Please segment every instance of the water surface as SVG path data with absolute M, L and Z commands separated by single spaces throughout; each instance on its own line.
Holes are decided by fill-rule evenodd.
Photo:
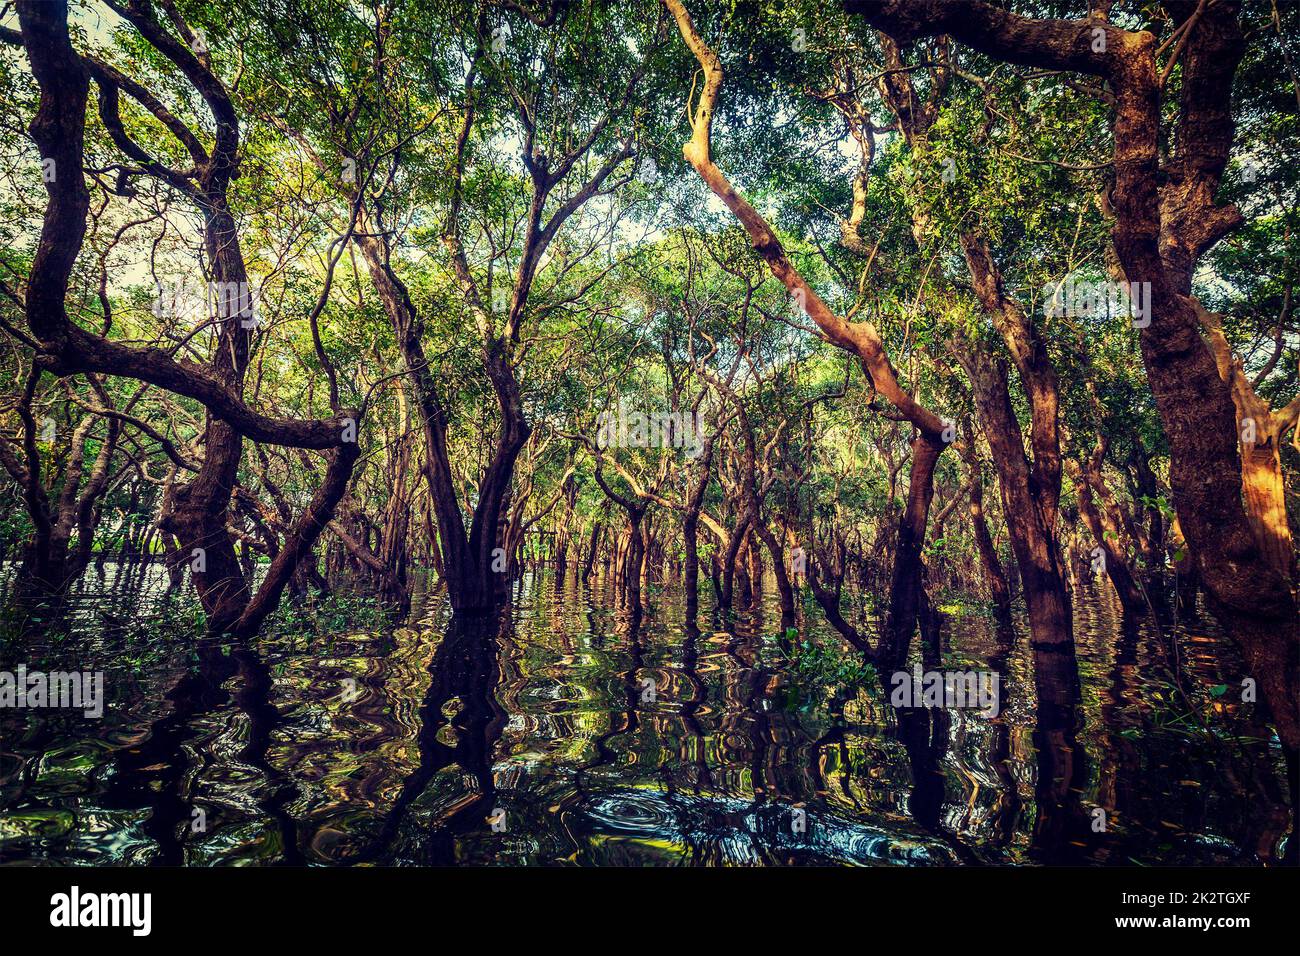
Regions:
M 659 589 L 639 622 L 631 619 L 604 585 L 556 587 L 552 574 L 526 575 L 501 626 L 451 624 L 439 593 L 418 594 L 408 625 L 305 636 L 289 632 L 240 644 L 196 643 L 177 606 L 162 604 L 159 568 L 137 581 L 110 565 L 103 584 L 88 573 L 67 628 L 52 626 L 0 647 L 0 668 L 105 670 L 108 701 L 99 721 L 76 712 L 0 710 L 0 861 L 5 863 L 132 864 L 952 865 L 1049 863 L 1250 865 L 1277 859 L 1287 822 L 1281 762 L 1272 735 L 1241 700 L 1239 655 L 1208 620 L 1161 632 L 1147 623 L 1125 626 L 1110 596 L 1078 595 L 1076 632 L 1082 699 L 1077 733 L 1061 735 L 1038 726 L 1028 643 L 1023 630 L 1002 633 L 977 609 L 949 606 L 943 629 L 942 668 L 995 671 L 1001 679 L 1002 713 L 892 708 L 878 678 L 864 677 L 813 606 L 796 636 L 781 635 L 775 596 L 726 625 L 702 608 L 699 629 L 685 628 L 680 592 Z M 177 617 L 165 641 L 138 622 Z

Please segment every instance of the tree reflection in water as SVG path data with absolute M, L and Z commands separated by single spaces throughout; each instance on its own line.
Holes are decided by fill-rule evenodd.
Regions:
M 927 668 L 985 669 L 999 675 L 1002 712 L 989 720 L 972 711 L 892 707 L 880 675 L 863 683 L 808 668 L 809 645 L 836 660 L 853 656 L 812 613 L 795 641 L 771 632 L 780 618 L 774 592 L 729 624 L 702 608 L 699 627 L 687 623 L 680 596 L 668 587 L 639 616 L 620 606 L 598 575 L 590 587 L 571 576 L 559 594 L 551 578 L 528 575 L 499 620 L 450 619 L 439 593 L 417 595 L 410 624 L 390 630 L 143 648 L 93 612 L 125 600 L 110 587 L 84 593 L 65 634 L 30 649 L 33 663 L 103 667 L 111 693 L 104 721 L 49 712 L 5 712 L 0 770 L 0 853 L 5 859 L 162 864 L 755 864 L 1256 863 L 1278 859 L 1288 824 L 1282 768 L 1254 710 L 1212 690 L 1240 680 L 1226 639 L 1205 627 L 1158 630 L 1088 593 L 1076 600 L 1076 655 L 1031 645 L 1024 631 L 973 613 L 943 616 L 909 652 Z M 148 602 L 154 592 L 142 585 L 132 600 Z

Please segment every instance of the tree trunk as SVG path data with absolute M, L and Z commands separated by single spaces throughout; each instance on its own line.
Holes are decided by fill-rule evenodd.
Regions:
M 998 473 L 1004 514 L 1020 574 L 1034 645 L 1073 644 L 1071 607 L 1055 539 L 1053 523 L 1048 518 L 1056 513 L 1055 497 L 1060 487 L 1041 480 L 1026 459 L 1021 431 L 1010 400 L 1005 362 L 976 349 L 964 354 L 963 364 L 973 385 L 973 394 Z
M 1131 614 L 1140 613 L 1147 608 L 1143 592 L 1137 584 L 1123 544 L 1125 539 L 1108 508 L 1097 506 L 1098 488 L 1104 480 L 1095 453 L 1081 466 L 1071 461 L 1067 463 L 1076 487 L 1079 505 L 1079 513 L 1101 552 L 1103 570 L 1112 584 L 1124 610 Z
M 598 520 L 593 524 L 590 536 L 588 551 L 582 573 L 582 581 L 585 585 L 590 580 L 597 557 L 603 530 L 603 522 Z
M 933 498 L 933 478 L 938 459 L 945 445 L 918 432 L 912 443 L 912 459 L 907 502 L 900 516 L 884 638 L 885 644 L 880 650 L 884 666 L 898 666 L 905 661 L 912 635 L 915 631 L 921 602 L 924 573 L 922 555 L 930 506 Z
M 982 474 L 972 481 L 969 508 L 973 535 L 982 569 L 999 622 L 1007 625 L 1011 620 L 1011 601 L 1008 583 L 988 527 L 983 508 Z

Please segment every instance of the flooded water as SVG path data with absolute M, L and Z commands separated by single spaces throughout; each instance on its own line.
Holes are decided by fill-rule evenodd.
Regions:
M 761 609 L 723 627 L 702 608 L 699 631 L 684 627 L 680 593 L 663 589 L 638 622 L 619 610 L 603 585 L 556 588 L 549 573 L 521 581 L 504 626 L 451 625 L 439 594 L 419 595 L 408 626 L 363 630 L 342 626 L 322 638 L 288 632 L 242 644 L 196 643 L 177 605 L 158 605 L 156 581 L 128 593 L 108 583 L 80 595 L 72 628 L 33 633 L 0 647 L 0 669 L 104 671 L 106 704 L 100 720 L 67 710 L 0 709 L 0 861 L 7 863 L 116 864 L 486 864 L 605 865 L 829 864 L 916 865 L 1056 863 L 1249 865 L 1277 859 L 1287 824 L 1284 774 L 1276 744 L 1241 698 L 1237 654 L 1207 621 L 1164 635 L 1148 625 L 1124 628 L 1115 605 L 1088 593 L 1078 598 L 1076 635 L 1083 700 L 1076 733 L 1051 732 L 1037 722 L 1030 653 L 1023 630 L 1002 634 L 978 611 L 946 608 L 941 667 L 994 673 L 1000 678 L 1001 713 L 894 707 L 878 676 L 865 674 L 812 608 L 798 636 L 781 634 L 774 593 Z M 133 624 L 150 616 L 169 625 L 164 639 Z

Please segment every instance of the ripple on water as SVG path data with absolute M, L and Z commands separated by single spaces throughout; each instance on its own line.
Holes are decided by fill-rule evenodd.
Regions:
M 472 864 L 943 865 L 978 862 L 1251 863 L 1275 853 L 1287 823 L 1276 747 L 1238 693 L 1241 665 L 1229 641 L 1208 621 L 1162 632 L 1146 622 L 1127 627 L 1109 594 L 1080 593 L 1075 602 L 1082 712 L 1074 745 L 1038 722 L 1032 655 L 1022 627 L 1002 635 L 977 608 L 945 618 L 942 667 L 998 671 L 1003 711 L 992 721 L 968 712 L 894 711 L 879 686 L 844 683 L 834 661 L 854 662 L 814 610 L 794 643 L 777 639 L 779 615 L 772 592 L 728 630 L 703 611 L 699 631 L 686 626 L 678 593 L 666 586 L 638 623 L 617 606 L 605 584 L 556 592 L 550 574 L 525 576 L 506 627 L 487 634 L 451 628 L 439 597 L 417 594 L 411 623 L 391 631 L 285 636 L 201 652 L 190 638 L 159 642 L 120 622 L 130 614 L 178 614 L 162 602 L 162 571 L 110 567 L 101 586 L 93 574 L 74 597 L 67 630 L 48 629 L 22 645 L 22 660 L 32 667 L 105 670 L 109 704 L 102 721 L 56 712 L 0 711 L 0 862 L 262 864 L 287 860 L 320 864 Z M 1039 779 L 1062 746 L 1078 757 L 1065 787 Z M 1091 809 L 1104 806 L 1114 824 L 1103 837 L 1091 832 Z M 0 667 L 16 664 L 17 646 L 0 647 Z

